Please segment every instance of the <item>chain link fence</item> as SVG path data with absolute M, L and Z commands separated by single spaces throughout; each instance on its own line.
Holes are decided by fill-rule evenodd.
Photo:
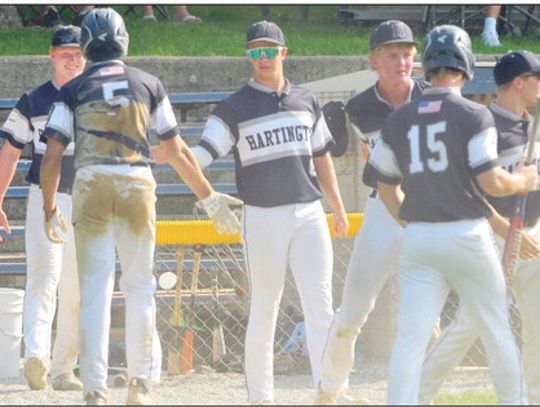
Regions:
M 182 374 L 194 369 L 198 371 L 212 369 L 218 372 L 243 372 L 244 341 L 249 309 L 249 284 L 241 244 L 190 247 L 164 246 L 158 247 L 155 272 L 159 281 L 166 281 L 165 275 L 177 275 L 182 279 L 180 295 L 176 294 L 174 289 L 159 289 L 156 297 L 157 309 L 157 324 L 163 348 L 163 368 L 171 374 Z M 301 307 L 292 274 L 288 271 L 277 323 L 274 351 L 274 374 L 306 374 L 310 372 Z M 357 342 L 357 356 L 362 359 L 386 361 L 389 355 L 395 329 L 395 313 L 398 303 L 397 278 L 390 278 Z M 334 274 L 333 283 L 334 307 L 339 306 L 348 261 L 353 245 L 353 239 L 334 239 Z M 462 366 L 487 366 L 486 356 L 479 339 L 463 359 Z M 444 329 L 455 318 L 459 305 L 459 298 L 453 292 L 449 297 L 440 318 L 440 328 Z M 512 306 L 512 321 L 518 344 L 521 337 L 519 312 Z M 183 258 L 184 267 L 178 267 Z

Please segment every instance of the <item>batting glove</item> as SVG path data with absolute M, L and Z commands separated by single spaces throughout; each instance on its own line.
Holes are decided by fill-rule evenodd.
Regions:
M 56 207 L 53 212 L 51 217 L 49 220 L 45 220 L 45 231 L 47 236 L 52 242 L 57 243 L 64 243 L 65 239 L 59 235 L 59 231 L 66 233 L 67 231 L 67 226 L 63 215 L 58 207 Z
M 243 201 L 226 194 L 219 193 L 214 191 L 207 197 L 196 202 L 196 207 L 204 210 L 212 220 L 219 234 L 234 234 L 240 232 L 240 223 L 238 219 L 231 209 L 230 205 L 243 205 Z

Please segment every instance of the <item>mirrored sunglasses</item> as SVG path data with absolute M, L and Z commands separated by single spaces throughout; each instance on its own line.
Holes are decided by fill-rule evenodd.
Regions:
M 281 48 L 282 47 L 260 47 L 262 48 L 258 48 L 248 49 L 246 52 L 247 56 L 252 59 L 255 60 L 259 60 L 265 57 L 269 59 L 274 59 L 278 54 Z

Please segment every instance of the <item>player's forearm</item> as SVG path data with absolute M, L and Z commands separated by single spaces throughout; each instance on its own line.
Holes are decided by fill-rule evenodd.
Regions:
M 531 166 L 526 166 L 528 167 L 519 168 L 513 173 L 509 173 L 500 167 L 496 167 L 482 173 L 477 176 L 478 183 L 484 192 L 494 197 L 506 197 L 521 192 L 525 192 L 533 188 L 536 184 L 537 177 L 536 173 L 536 169 Z
M 212 187 L 204 175 L 193 154 L 189 148 L 178 136 L 170 140 L 162 141 L 161 144 L 165 150 L 170 164 L 176 171 L 183 181 L 187 184 L 197 197 L 199 199 L 206 198 L 212 191 Z
M 17 163 L 19 159 L 21 154 L 21 150 L 17 149 L 7 142 L 6 141 L 0 152 L 0 207 L 3 202 L 6 193 L 8 188 L 12 181 L 16 170 Z
M 326 199 L 335 212 L 340 211 L 344 211 L 344 206 L 340 192 L 338 183 L 333 164 L 332 159 L 329 153 L 313 159 L 314 164 L 320 186 Z
M 47 154 L 46 153 L 41 163 L 40 174 L 40 182 L 43 198 L 43 208 L 48 220 L 53 213 L 56 206 L 56 192 L 58 188 L 60 180 L 61 160 L 62 159 L 56 160 Z
M 383 183 L 379 181 L 378 184 L 378 189 L 381 199 L 385 205 L 388 211 L 394 218 L 399 224 L 403 225 L 407 224 L 399 217 L 399 213 L 404 197 L 404 195 L 399 185 L 394 185 Z

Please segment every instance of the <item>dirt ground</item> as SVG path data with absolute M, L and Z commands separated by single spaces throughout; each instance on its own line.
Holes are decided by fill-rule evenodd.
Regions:
M 154 400 L 156 404 L 173 405 L 191 404 L 230 405 L 247 404 L 244 374 L 226 373 L 193 374 L 180 376 L 167 376 L 165 372 L 161 384 L 154 388 Z M 23 376 L 11 379 L 0 379 L 0 405 L 41 405 L 45 404 L 70 405 L 84 404 L 81 392 L 56 392 L 51 389 L 40 391 L 30 391 Z M 351 375 L 348 395 L 353 405 L 355 400 L 364 399 L 373 404 L 384 404 L 386 395 L 386 366 L 372 363 L 363 363 L 357 366 Z M 275 404 L 311 404 L 315 395 L 311 382 L 311 377 L 307 375 L 287 376 L 279 375 L 275 377 Z M 446 393 L 457 393 L 467 391 L 488 391 L 492 389 L 486 368 L 460 368 L 447 381 L 442 391 Z M 110 404 L 124 404 L 127 394 L 127 388 L 110 388 Z

